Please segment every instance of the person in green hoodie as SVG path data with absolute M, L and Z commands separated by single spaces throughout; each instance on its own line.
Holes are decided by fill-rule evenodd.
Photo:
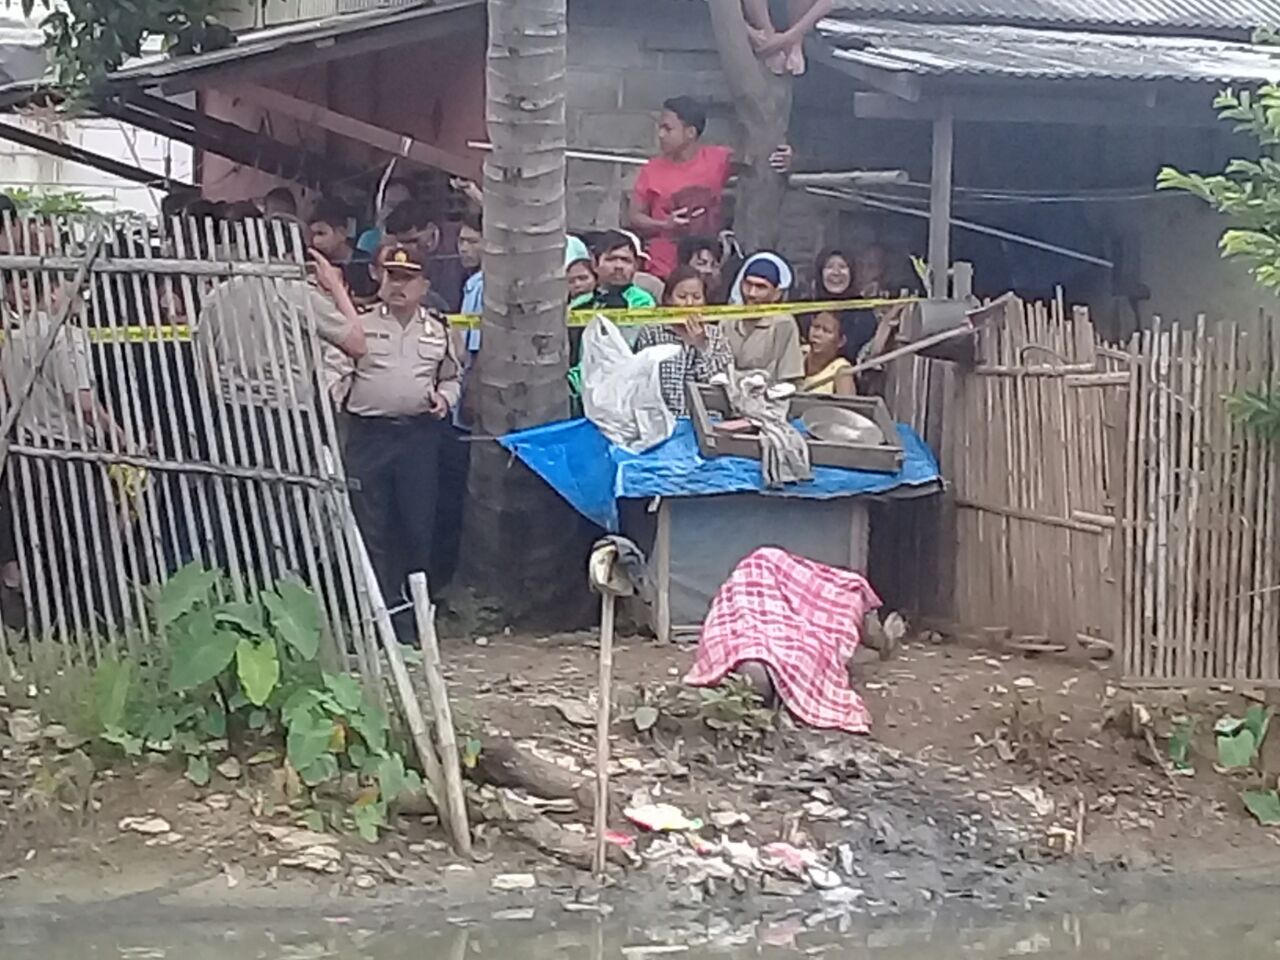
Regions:
M 652 295 L 635 284 L 635 277 L 639 266 L 641 251 L 637 249 L 635 240 L 622 231 L 610 230 L 600 234 L 595 244 L 594 253 L 596 266 L 597 286 L 590 305 L 598 309 L 621 308 L 635 309 L 656 307 L 656 300 Z

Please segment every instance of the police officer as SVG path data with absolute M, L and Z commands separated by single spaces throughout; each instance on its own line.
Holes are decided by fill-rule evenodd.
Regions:
M 414 249 L 396 244 L 383 249 L 379 258 L 381 279 L 378 308 L 363 317 L 367 347 L 365 356 L 348 364 L 345 461 L 349 475 L 359 486 L 353 493 L 354 512 L 385 595 L 392 606 L 404 594 L 408 574 L 428 571 L 436 516 L 440 448 L 448 427 L 450 411 L 458 405 L 461 368 L 444 318 L 421 305 L 429 285 Z M 412 633 L 412 616 L 397 617 L 397 631 Z

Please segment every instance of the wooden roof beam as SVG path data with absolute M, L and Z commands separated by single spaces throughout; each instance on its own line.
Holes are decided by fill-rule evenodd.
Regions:
M 384 153 L 428 167 L 442 170 L 459 177 L 478 179 L 481 172 L 481 160 L 477 157 L 467 157 L 339 112 L 317 103 L 300 99 L 279 91 L 252 84 L 236 86 L 234 93 L 268 111 L 285 116 L 352 141 L 370 146 Z
M 0 123 L 0 138 L 72 162 L 90 167 L 127 181 L 167 191 L 180 188 L 191 188 L 190 184 L 92 152 L 78 146 L 60 141 L 8 123 Z

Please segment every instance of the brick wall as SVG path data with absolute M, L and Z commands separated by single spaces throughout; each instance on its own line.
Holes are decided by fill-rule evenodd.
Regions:
M 569 21 L 568 134 L 570 146 L 648 156 L 656 151 L 656 118 L 664 100 L 683 93 L 698 96 L 708 103 L 711 113 L 706 137 L 709 141 L 736 144 L 738 136 L 728 91 L 719 67 L 705 4 L 688 0 L 646 0 L 642 3 L 623 3 L 616 0 L 570 0 Z M 602 229 L 618 225 L 624 197 L 629 192 L 639 168 L 598 162 L 569 161 L 569 223 L 576 229 Z
M 568 144 L 579 149 L 599 149 L 647 157 L 656 151 L 656 119 L 664 99 L 683 94 L 695 95 L 709 106 L 707 141 L 737 146 L 740 136 L 727 85 L 721 72 L 705 4 L 696 0 L 646 0 L 642 3 L 624 3 L 617 0 L 569 0 Z M 572 230 L 601 229 L 617 226 L 639 168 L 591 161 L 569 160 L 569 222 Z M 815 256 L 835 218 L 823 202 L 793 191 L 784 209 L 782 251 L 798 264 L 807 265 Z

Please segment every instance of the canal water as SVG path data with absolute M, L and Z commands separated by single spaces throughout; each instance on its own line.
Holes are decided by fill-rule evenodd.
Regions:
M 563 923 L 519 913 L 480 924 L 417 928 L 411 919 L 336 917 L 302 922 L 284 915 L 266 922 L 260 914 L 249 921 L 135 927 L 119 916 L 111 924 L 66 922 L 49 925 L 32 918 L 0 925 L 0 958 L 55 960 L 453 960 L 697 960 L 763 957 L 884 958 L 888 960 L 979 960 L 1015 957 L 1060 958 L 1112 957 L 1127 960 L 1248 960 L 1280 957 L 1280 917 L 1274 893 L 1252 894 L 1141 905 L 1066 914 L 1033 914 L 1013 920 L 876 920 L 856 918 L 832 921 L 813 915 L 739 925 L 723 920 L 676 928 L 662 925 L 593 924 L 562 914 Z

